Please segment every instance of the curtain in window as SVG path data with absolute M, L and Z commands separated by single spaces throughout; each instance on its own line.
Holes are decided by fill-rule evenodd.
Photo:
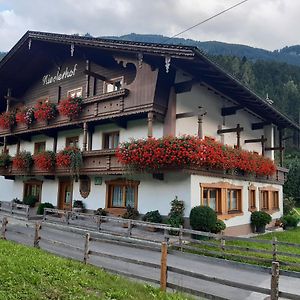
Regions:
M 134 188 L 132 187 L 128 187 L 130 186 L 126 187 L 126 208 L 127 206 L 134 207 Z
M 237 210 L 237 192 L 238 191 L 234 190 L 230 193 L 232 193 L 232 197 L 231 208 L 233 210 Z
M 115 186 L 113 187 L 112 200 L 112 206 L 115 207 L 122 207 L 123 205 L 123 198 L 122 187 L 120 186 Z
M 215 189 L 211 189 L 213 190 L 210 190 L 210 201 L 209 205 L 211 209 L 212 208 L 214 210 L 216 210 L 216 203 L 217 193 Z

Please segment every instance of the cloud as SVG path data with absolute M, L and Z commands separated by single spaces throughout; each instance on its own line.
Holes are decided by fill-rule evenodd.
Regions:
M 84 1 L 64 0 L 41 1 L 37 0 L 0 0 L 0 50 L 5 51 L 9 50 L 27 30 L 32 30 L 65 33 L 89 33 L 95 36 L 112 35 L 121 35 L 133 32 L 142 33 L 161 34 L 171 36 L 238 2 L 237 0 L 155 0 L 151 1 L 141 0 L 88 0 Z M 298 12 L 300 11 L 300 1 L 290 0 L 250 0 L 244 4 L 180 36 L 200 40 L 218 40 L 233 43 L 240 43 L 270 49 L 280 48 L 286 45 L 298 44 L 297 31 Z

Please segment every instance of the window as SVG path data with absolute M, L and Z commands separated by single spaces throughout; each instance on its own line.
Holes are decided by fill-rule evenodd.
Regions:
M 36 142 L 34 145 L 34 154 L 37 154 L 42 152 L 45 151 L 46 145 L 46 143 L 44 142 Z
M 123 77 L 119 77 L 119 78 L 112 79 L 106 82 L 104 82 L 104 93 L 108 93 L 120 90 L 122 88 L 123 82 Z
M 242 187 L 229 184 L 225 182 L 219 182 L 221 183 L 204 184 L 200 184 L 201 188 L 201 205 L 209 206 L 216 211 L 219 215 L 223 215 L 227 218 L 231 218 L 234 214 L 238 214 L 242 213 Z
M 248 199 L 249 200 L 248 205 L 248 210 L 251 211 L 255 211 L 256 209 L 256 189 L 252 184 L 249 188 Z
M 269 191 L 261 191 L 261 209 L 264 210 L 268 210 L 269 208 Z
M 278 210 L 279 208 L 279 192 L 277 191 L 273 191 L 272 194 L 272 207 L 274 210 Z
M 240 206 L 241 200 L 240 202 L 241 196 L 241 190 L 235 189 L 227 189 L 227 210 L 229 213 L 238 211 L 240 210 Z
M 108 133 L 104 133 L 103 136 L 103 149 L 114 149 L 118 147 L 119 143 L 119 132 L 112 132 Z
M 29 181 L 24 183 L 24 197 L 31 196 L 35 196 L 40 203 L 41 198 L 42 182 L 40 181 Z
M 203 188 L 202 201 L 202 205 L 211 207 L 211 208 L 217 212 L 221 212 L 221 189 L 213 188 Z
M 78 97 L 82 97 L 82 87 L 74 89 L 68 91 L 67 93 L 67 97 L 75 98 Z
M 74 147 L 79 148 L 79 136 L 75 136 L 73 137 L 67 137 L 66 140 L 66 147 Z
M 107 187 L 107 207 L 110 208 L 125 208 L 129 206 L 132 207 L 137 208 L 137 194 L 139 182 L 138 181 L 134 181 L 119 179 L 121 180 L 106 181 Z

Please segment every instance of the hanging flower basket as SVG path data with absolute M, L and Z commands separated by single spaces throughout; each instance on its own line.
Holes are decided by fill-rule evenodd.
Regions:
M 34 108 L 30 107 L 29 108 L 25 108 L 22 110 L 17 112 L 16 115 L 16 122 L 20 124 L 26 124 L 27 126 L 31 125 L 34 121 L 35 120 L 34 113 Z
M 256 153 L 234 148 L 220 143 L 211 138 L 202 139 L 192 136 L 185 136 L 181 137 L 167 137 L 156 139 L 154 138 L 135 140 L 121 144 L 116 153 L 118 160 L 131 168 L 142 171 L 155 172 L 160 169 L 167 168 L 184 168 L 188 167 L 197 168 L 203 168 L 225 170 L 239 170 L 248 173 L 254 173 L 260 176 L 272 175 L 276 171 L 276 167 L 273 161 Z
M 37 154 L 33 156 L 35 166 L 39 169 L 42 170 L 46 171 L 50 171 L 54 169 L 56 161 L 55 158 L 55 153 L 52 151 L 44 151 L 42 152 Z
M 80 169 L 82 165 L 82 154 L 80 150 L 80 149 L 73 147 L 66 147 L 65 149 L 59 152 L 56 156 L 56 163 L 57 167 L 68 168 L 72 173 L 76 173 L 78 174 Z
M 82 110 L 82 102 L 83 104 L 82 98 L 78 97 L 72 98 L 71 97 L 61 101 L 58 106 L 58 110 L 61 115 L 69 117 L 70 119 L 77 118 L 81 112 Z
M 16 154 L 16 155 L 13 159 L 13 168 L 15 168 L 19 170 L 25 170 L 29 171 L 31 168 L 33 164 L 33 159 L 31 153 L 26 151 L 22 151 L 18 154 Z
M 14 125 L 16 121 L 15 116 L 15 112 L 7 111 L 9 112 L 3 112 L 0 116 L 0 127 L 4 129 L 9 129 Z
M 57 109 L 55 104 L 50 102 L 46 100 L 47 101 L 40 101 L 35 105 L 34 112 L 34 117 L 39 121 L 47 121 L 47 122 L 55 118 L 57 114 Z

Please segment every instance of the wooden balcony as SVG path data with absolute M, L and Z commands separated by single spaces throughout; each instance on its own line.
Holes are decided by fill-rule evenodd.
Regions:
M 124 173 L 125 169 L 117 160 L 114 150 L 96 150 L 90 151 L 83 152 L 83 163 L 82 167 L 79 172 L 80 175 L 116 175 Z M 47 171 L 41 170 L 33 166 L 30 171 L 20 170 L 13 168 L 12 163 L 7 167 L 0 167 L 0 175 L 4 176 L 8 178 L 14 179 L 15 176 L 45 176 L 49 177 L 60 176 L 65 176 L 76 175 L 71 173 L 69 169 L 57 167 L 51 171 Z
M 135 113 L 139 109 L 137 108 L 128 107 L 124 100 L 129 94 L 129 89 L 121 89 L 121 90 L 86 98 L 83 101 L 83 109 L 79 117 L 71 120 L 67 117 L 59 115 L 53 120 L 46 122 L 39 122 L 35 121 L 32 125 L 28 126 L 24 124 L 16 124 L 10 129 L 4 129 L 0 128 L 0 137 L 8 136 L 23 135 L 21 134 L 29 135 L 35 132 L 39 133 L 67 127 L 78 126 L 78 124 L 86 122 L 92 122 L 115 117 L 120 117 L 131 113 Z

